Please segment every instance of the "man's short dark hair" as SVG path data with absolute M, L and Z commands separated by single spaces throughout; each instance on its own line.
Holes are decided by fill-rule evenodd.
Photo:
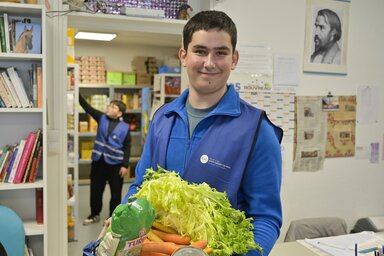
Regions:
M 126 106 L 122 101 L 118 100 L 113 100 L 109 103 L 115 105 L 119 108 L 120 112 L 122 112 L 122 114 L 123 116 L 126 110 Z
M 237 40 L 237 31 L 236 26 L 232 20 L 228 15 L 221 11 L 211 10 L 203 11 L 196 14 L 190 19 L 184 27 L 183 32 L 183 46 L 186 51 L 188 46 L 192 39 L 193 33 L 202 30 L 207 31 L 213 29 L 222 30 L 226 32 L 230 35 L 233 53 L 235 51 Z
M 333 42 L 337 42 L 341 37 L 342 33 L 341 24 L 341 22 L 337 14 L 333 11 L 329 9 L 323 9 L 319 11 L 318 12 L 317 16 L 323 16 L 328 24 L 329 24 L 331 29 L 330 31 L 334 30 L 335 32 L 333 39 Z

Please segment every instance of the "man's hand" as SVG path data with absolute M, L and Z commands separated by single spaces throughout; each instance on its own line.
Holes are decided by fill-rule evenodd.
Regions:
M 108 219 L 104 221 L 103 228 L 99 235 L 100 236 L 96 239 L 98 240 L 104 236 L 108 228 L 111 224 L 112 219 L 111 217 L 109 218 Z
M 119 171 L 120 178 L 121 176 L 122 178 L 127 175 L 128 171 L 128 168 L 122 167 L 121 167 Z

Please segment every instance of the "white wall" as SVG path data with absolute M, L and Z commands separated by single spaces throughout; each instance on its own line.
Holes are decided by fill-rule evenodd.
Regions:
M 291 220 L 300 218 L 326 216 L 336 216 L 344 218 L 347 222 L 350 230 L 358 218 L 369 216 L 384 216 L 383 190 L 384 174 L 384 163 L 382 159 L 379 164 L 370 164 L 368 160 L 357 160 L 353 158 L 341 158 L 325 159 L 324 170 L 316 172 L 292 172 L 292 165 L 293 145 L 285 144 L 282 194 L 284 222 L 279 242 L 283 240 Z M 350 11 L 348 62 L 348 75 L 305 74 L 300 70 L 300 82 L 297 92 L 297 96 L 318 95 L 326 95 L 327 91 L 332 91 L 333 95 L 356 95 L 356 88 L 361 85 L 371 85 L 380 87 L 380 97 L 384 100 L 384 28 L 384 0 L 351 0 Z M 265 43 L 271 47 L 273 54 L 285 54 L 296 55 L 302 60 L 304 45 L 305 14 L 306 0 L 217 0 L 215 4 L 215 9 L 224 11 L 232 17 L 238 28 L 238 39 L 242 41 L 251 41 L 261 43 Z M 367 145 L 371 142 L 380 142 L 382 151 L 383 135 L 383 102 L 379 107 L 379 123 L 375 125 L 356 125 L 356 141 L 358 145 Z

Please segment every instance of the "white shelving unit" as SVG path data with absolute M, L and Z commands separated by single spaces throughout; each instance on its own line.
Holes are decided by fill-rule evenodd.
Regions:
M 68 64 L 67 67 L 67 166 L 68 174 L 72 175 L 73 185 L 73 196 L 70 198 L 68 198 L 68 206 L 72 208 L 72 214 L 74 218 L 74 235 L 73 239 L 77 240 L 78 233 L 79 217 L 79 203 L 77 199 L 79 196 L 78 179 L 79 181 L 79 171 L 78 167 L 79 161 L 78 153 L 79 151 L 78 147 L 79 143 L 78 129 L 79 125 L 78 116 L 78 96 L 79 74 L 79 68 L 78 64 Z
M 27 75 L 32 63 L 42 67 L 42 107 L 22 108 L 0 108 L 0 118 L 1 122 L 0 129 L 0 146 L 9 145 L 19 143 L 21 139 L 25 139 L 30 131 L 42 130 L 42 143 L 43 149 L 36 180 L 32 183 L 13 184 L 9 183 L 0 183 L 0 203 L 5 206 L 10 208 L 16 212 L 24 222 L 25 233 L 30 246 L 36 255 L 47 255 L 48 242 L 47 213 L 47 166 L 46 162 L 47 156 L 47 142 L 46 97 L 46 28 L 46 16 L 44 6 L 40 5 L 5 3 L 0 3 L 0 13 L 5 13 L 16 16 L 30 17 L 41 22 L 41 40 L 42 50 L 40 54 L 4 53 L 0 53 L 0 67 L 5 67 L 14 66 L 20 75 L 21 72 Z M 37 224 L 36 219 L 36 204 L 35 191 L 39 188 L 43 188 L 43 220 L 44 224 Z M 23 82 L 26 84 L 28 79 L 22 77 Z M 7 232 L 3 230 L 1 232 Z

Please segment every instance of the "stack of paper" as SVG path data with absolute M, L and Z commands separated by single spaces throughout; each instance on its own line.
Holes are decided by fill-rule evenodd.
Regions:
M 379 249 L 381 250 L 384 244 L 384 239 L 373 232 L 367 231 L 357 233 L 338 236 L 327 237 L 312 239 L 306 239 L 300 242 L 319 255 L 342 256 L 349 256 L 354 255 L 355 249 L 355 244 L 357 244 L 358 255 L 373 255 L 373 251 Z

